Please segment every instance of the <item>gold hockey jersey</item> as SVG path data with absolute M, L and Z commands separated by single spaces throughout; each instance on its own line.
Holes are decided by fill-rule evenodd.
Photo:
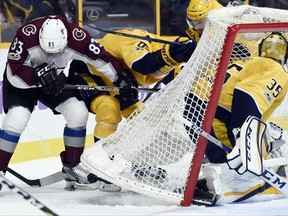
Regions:
M 134 64 L 141 60 L 145 55 L 151 52 L 154 52 L 162 48 L 163 44 L 158 42 L 151 42 L 137 38 L 132 38 L 114 34 L 107 34 L 99 41 L 104 47 L 106 50 L 116 57 L 121 60 L 124 66 L 131 71 L 141 86 L 142 85 L 149 85 L 153 84 L 162 79 L 172 70 L 176 67 L 174 66 L 165 66 L 160 69 L 156 71 L 152 71 L 148 74 L 143 74 L 132 69 Z M 166 37 L 159 36 L 150 33 L 144 30 L 136 29 L 130 30 L 126 29 L 124 30 L 119 30 L 119 32 L 128 34 L 165 40 L 172 41 L 176 40 L 177 37 L 168 36 Z M 92 73 L 102 77 L 102 78 L 107 85 L 114 85 L 106 79 L 103 75 L 97 72 L 93 66 L 88 65 Z M 183 38 L 186 40 L 188 38 Z
M 232 131 L 234 128 L 241 127 L 248 115 L 252 115 L 262 119 L 265 123 L 271 115 L 284 99 L 286 95 L 288 87 L 288 75 L 280 64 L 273 60 L 268 58 L 257 57 L 253 57 L 244 62 L 242 61 L 236 61 L 229 65 L 225 80 L 220 97 L 213 124 L 213 131 L 218 139 L 232 148 L 230 141 L 234 144 L 234 138 Z

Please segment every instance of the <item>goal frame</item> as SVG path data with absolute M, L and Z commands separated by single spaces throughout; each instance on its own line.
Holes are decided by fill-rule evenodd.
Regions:
M 218 102 L 219 101 L 221 92 L 229 62 L 235 40 L 238 33 L 255 33 L 279 31 L 288 31 L 288 22 L 284 22 L 282 23 L 262 23 L 240 24 L 236 24 L 228 27 L 221 56 L 219 62 L 216 74 L 213 88 L 211 94 L 209 103 L 208 103 L 203 122 L 201 129 L 206 132 L 210 133 Z M 186 189 L 184 193 L 184 197 L 180 204 L 182 206 L 190 206 L 193 198 L 197 182 L 205 152 L 208 140 L 204 137 L 200 136 L 196 147 L 194 156 L 190 164 L 190 174 L 187 181 Z

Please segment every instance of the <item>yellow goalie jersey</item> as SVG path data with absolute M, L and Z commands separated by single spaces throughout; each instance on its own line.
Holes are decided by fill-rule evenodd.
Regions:
M 234 146 L 234 136 L 231 131 L 235 128 L 241 127 L 247 116 L 252 115 L 262 119 L 265 123 L 271 115 L 275 109 L 279 106 L 286 96 L 288 85 L 288 75 L 280 64 L 269 58 L 257 57 L 253 57 L 244 62 L 242 61 L 237 61 L 229 65 L 224 84 L 223 86 L 213 124 L 213 131 L 219 140 L 230 147 Z

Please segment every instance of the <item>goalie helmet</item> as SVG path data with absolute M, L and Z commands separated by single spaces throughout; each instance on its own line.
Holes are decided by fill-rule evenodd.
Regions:
M 62 51 L 67 45 L 68 41 L 67 40 L 67 30 L 63 22 L 59 19 L 48 18 L 42 25 L 42 26 L 39 33 L 39 42 L 41 47 L 45 52 L 50 53 L 58 53 Z
M 285 62 L 286 64 L 287 58 L 287 50 L 288 42 L 286 37 L 281 33 L 276 32 L 278 33 L 272 32 L 274 33 L 270 33 L 262 38 L 258 46 L 258 55 L 262 57 L 270 58 L 279 60 L 284 67 Z
M 187 22 L 190 27 L 196 27 L 193 25 L 193 21 L 197 21 L 202 20 L 207 17 L 208 13 L 212 10 L 218 8 L 222 8 L 223 6 L 215 0 L 191 0 L 186 10 L 186 18 Z

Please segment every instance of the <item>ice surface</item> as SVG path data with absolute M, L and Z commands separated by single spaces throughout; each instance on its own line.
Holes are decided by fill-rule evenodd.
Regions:
M 100 192 L 99 190 L 81 190 L 69 192 L 64 190 L 65 183 L 64 181 L 44 187 L 38 188 L 32 188 L 7 172 L 6 177 L 22 188 L 59 215 L 65 215 L 70 216 L 77 215 L 81 216 L 92 215 L 106 216 L 117 215 L 129 216 L 148 215 L 180 216 L 184 215 L 188 216 L 197 215 L 271 215 L 288 215 L 288 198 L 279 200 L 255 203 L 229 204 L 222 206 L 210 207 L 196 206 L 184 207 L 168 204 L 163 201 L 126 190 L 115 193 Z M 25 200 L 19 195 L 13 192 L 5 186 L 0 193 L 0 215 L 20 215 L 18 216 L 46 215 Z M 12 164 L 9 166 L 27 178 L 32 179 L 46 176 L 60 170 L 61 166 L 60 158 L 55 157 L 44 159 L 22 163 Z

